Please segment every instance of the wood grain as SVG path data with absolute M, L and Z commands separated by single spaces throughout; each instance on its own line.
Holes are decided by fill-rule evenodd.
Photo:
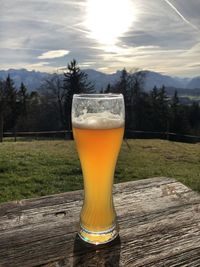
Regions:
M 98 246 L 89 245 L 79 239 L 76 232 L 78 223 L 80 210 L 82 205 L 83 191 L 77 191 L 39 198 L 0 204 L 0 267 L 22 267 L 41 266 L 45 267 L 92 266 L 132 266 L 136 267 L 143 266 L 151 267 L 162 266 L 190 266 L 195 267 L 200 266 L 200 196 L 182 184 L 170 178 L 161 177 L 118 184 L 114 186 L 114 200 L 120 227 L 120 236 L 110 244 Z

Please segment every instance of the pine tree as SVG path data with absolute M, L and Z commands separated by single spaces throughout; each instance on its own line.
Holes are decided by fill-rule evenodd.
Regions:
M 75 59 L 74 59 L 67 65 L 67 70 L 64 74 L 64 79 L 63 88 L 65 92 L 64 103 L 65 111 L 66 125 L 68 130 L 71 130 L 71 114 L 72 102 L 73 94 L 88 93 L 93 93 L 94 91 L 94 86 L 90 81 L 89 83 L 87 74 L 80 70 L 80 69 Z
M 8 76 L 5 82 L 5 90 L 4 88 L 5 92 L 7 105 L 7 110 L 8 112 L 12 112 L 14 108 L 14 107 L 16 104 L 16 91 L 13 80 L 11 79 L 9 75 Z
M 125 68 L 121 71 L 120 81 L 119 79 L 119 81 L 116 85 L 115 87 L 115 91 L 116 93 L 120 93 L 124 95 L 124 98 L 127 98 L 127 93 L 129 85 L 129 78 L 130 78 L 128 73 Z
M 128 115 L 128 125 L 133 129 L 138 130 L 142 130 L 143 128 L 144 122 L 145 110 L 146 104 L 143 102 L 146 102 L 146 95 L 143 91 L 143 85 L 145 77 L 145 73 L 141 71 L 137 71 L 136 73 L 130 74 L 128 82 L 129 88 L 127 94 L 127 100 L 129 108 L 127 109 Z
M 112 88 L 111 87 L 110 83 L 109 82 L 106 88 L 102 93 L 111 93 Z
M 155 85 L 153 89 L 150 93 L 151 113 L 151 118 L 152 130 L 155 131 L 169 131 L 169 110 L 168 99 L 166 93 L 165 88 L 163 85 L 159 90 Z
M 0 80 L 0 142 L 4 141 L 3 140 L 3 134 L 4 122 L 4 118 L 5 114 L 6 104 L 5 89 L 4 82 Z
M 158 97 L 158 90 L 157 86 L 154 86 L 153 90 L 150 92 L 150 97 L 151 95 L 152 100 L 156 101 Z
M 17 114 L 17 100 L 16 95 L 17 97 L 17 92 L 14 86 L 14 82 L 10 77 L 9 74 L 5 81 L 1 81 L 0 84 L 0 139 L 1 143 L 3 139 L 3 134 L 4 128 L 11 130 L 14 130 L 16 122 Z
M 114 88 L 109 87 L 109 92 L 111 92 L 123 94 L 125 105 L 125 117 L 126 115 L 125 122 L 125 128 L 127 129 L 130 125 L 130 105 L 131 107 L 130 100 L 130 75 L 125 68 L 121 71 L 121 73 L 120 78 L 118 82 L 112 87 Z M 108 92 L 108 88 L 107 91 L 105 92 Z
M 7 129 L 12 130 L 15 136 L 16 134 L 16 127 L 17 119 L 19 115 L 19 112 L 17 102 L 17 91 L 15 88 L 14 82 L 13 81 L 10 77 L 9 74 L 5 82 L 5 87 L 7 107 L 6 116 Z
M 20 116 L 25 117 L 27 116 L 27 108 L 29 96 L 28 91 L 26 87 L 23 82 L 22 82 L 19 90 L 17 94 L 20 111 Z
M 194 102 L 193 103 L 190 108 L 189 113 L 189 117 L 190 127 L 192 131 L 192 134 L 200 134 L 200 107 L 198 103 Z
M 176 110 L 178 107 L 180 103 L 177 90 L 175 90 L 174 95 L 172 99 L 172 102 L 171 107 Z
M 26 129 L 28 113 L 29 98 L 29 94 L 27 89 L 25 85 L 22 82 L 19 89 L 19 91 L 17 93 L 17 110 L 18 114 L 17 123 L 17 128 L 21 129 L 19 130 L 24 130 Z

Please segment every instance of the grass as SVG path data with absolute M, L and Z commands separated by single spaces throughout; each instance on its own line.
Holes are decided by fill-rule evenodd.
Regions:
M 191 100 L 196 100 L 196 101 L 200 100 L 200 96 L 198 95 L 189 95 L 185 94 L 187 95 L 182 95 L 179 97 L 187 97 Z
M 79 189 L 83 187 L 81 170 L 76 151 L 74 141 L 56 141 L 29 141 L 5 142 L 0 144 L 0 202 L 5 202 L 7 201 L 46 195 Z M 129 148 L 124 141 L 120 154 L 116 168 L 115 179 L 115 183 L 157 176 L 165 176 L 175 178 L 195 190 L 200 192 L 200 144 L 192 144 L 178 143 L 160 140 L 128 140 Z

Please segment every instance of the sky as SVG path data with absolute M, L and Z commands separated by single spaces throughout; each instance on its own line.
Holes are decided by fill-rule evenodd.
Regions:
M 76 59 L 81 69 L 89 68 L 108 73 L 113 73 L 124 68 L 130 71 L 137 69 L 154 71 L 173 76 L 188 77 L 200 76 L 200 0 L 55 0 L 0 0 L 0 69 L 6 69 L 13 68 L 18 69 L 23 68 L 48 72 L 63 71 L 72 59 Z

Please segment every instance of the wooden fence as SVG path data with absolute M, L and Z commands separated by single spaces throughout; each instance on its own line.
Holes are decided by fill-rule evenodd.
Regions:
M 173 141 L 191 143 L 196 143 L 200 142 L 200 136 L 195 136 L 179 134 L 174 133 L 160 132 L 139 131 L 135 131 L 127 130 L 125 133 L 125 138 L 128 139 L 160 139 Z M 4 132 L 4 137 L 9 137 L 14 138 L 15 142 L 18 138 L 23 138 L 40 139 L 50 138 L 53 139 L 61 138 L 63 139 L 72 140 L 73 138 L 72 131 L 68 131 L 64 130 L 66 131 L 49 131 L 29 132 L 16 132 L 15 134 L 12 132 Z
M 190 143 L 196 143 L 200 142 L 200 136 L 185 135 L 181 134 L 164 132 L 158 132 L 140 131 L 132 131 L 128 130 L 127 132 L 126 130 L 125 138 L 130 139 L 160 139 L 172 141 Z
M 66 131 L 62 130 L 64 131 L 45 131 L 27 132 L 15 132 L 17 133 L 9 132 L 4 132 L 3 136 L 6 137 L 10 137 L 15 139 L 24 137 L 25 138 L 32 138 L 38 140 L 36 139 L 45 138 L 53 138 L 51 139 L 61 138 L 70 140 L 73 139 L 72 131 Z

